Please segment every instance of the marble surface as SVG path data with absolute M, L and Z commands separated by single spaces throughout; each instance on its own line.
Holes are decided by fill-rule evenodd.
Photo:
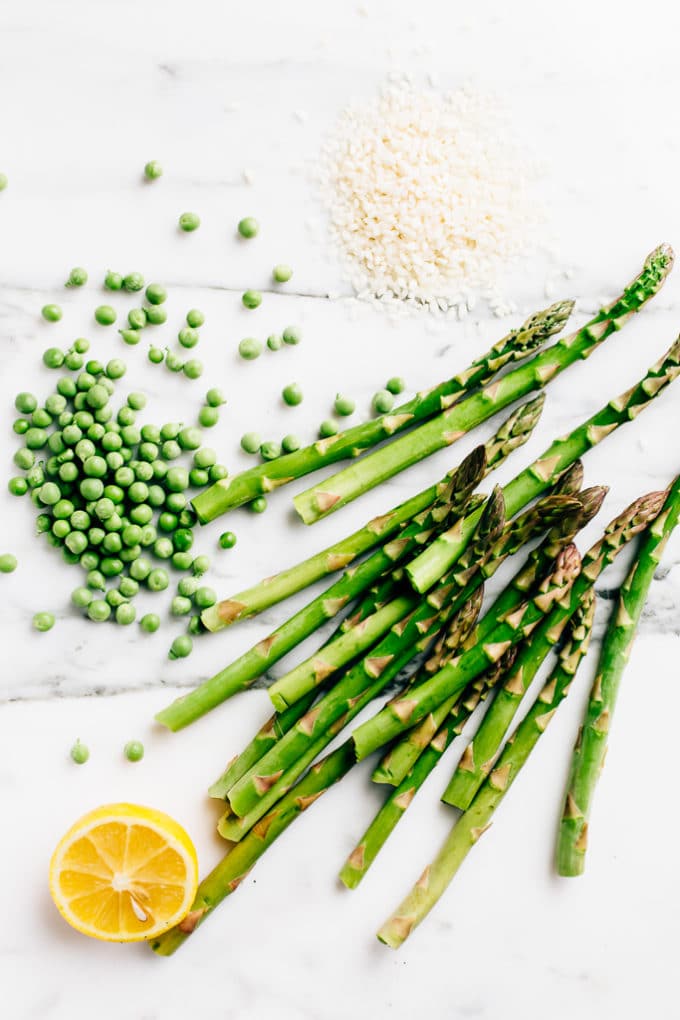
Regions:
M 662 2 L 643 21 L 637 6 L 573 3 L 562 14 L 534 0 L 442 6 L 432 0 L 335 5 L 254 0 L 242 9 L 205 0 L 104 4 L 35 1 L 0 10 L 1 167 L 11 182 L 0 198 L 0 396 L 5 474 L 12 474 L 11 402 L 17 387 L 45 392 L 52 378 L 39 360 L 43 348 L 87 335 L 97 357 L 125 356 L 135 385 L 150 394 L 146 420 L 191 419 L 206 388 L 147 365 L 144 346 L 123 350 L 115 335 L 91 322 L 105 269 L 136 270 L 168 284 L 170 322 L 157 336 L 167 342 L 190 306 L 208 316 L 199 350 L 209 383 L 223 385 L 229 402 L 210 440 L 233 472 L 247 464 L 237 438 L 252 427 L 273 438 L 292 430 L 309 439 L 340 388 L 354 394 L 361 414 L 387 375 L 403 374 L 415 390 L 461 367 L 514 324 L 477 311 L 463 324 L 411 318 L 395 322 L 352 299 L 328 250 L 308 176 L 324 134 L 349 98 L 373 94 L 388 75 L 405 70 L 444 89 L 467 82 L 498 91 L 543 166 L 550 246 L 510 281 L 520 314 L 557 297 L 578 296 L 577 322 L 620 287 L 661 239 L 679 245 L 676 10 Z M 573 736 L 594 664 L 593 657 L 495 822 L 425 926 L 397 954 L 378 945 L 372 934 L 434 853 L 452 818 L 437 799 L 457 753 L 431 778 L 359 891 L 340 890 L 334 874 L 380 801 L 364 767 L 357 769 L 281 839 L 234 896 L 174 960 L 157 960 L 143 947 L 118 947 L 86 941 L 63 924 L 49 901 L 45 879 L 50 850 L 74 817 L 101 802 L 131 799 L 165 808 L 189 827 L 205 871 L 221 853 L 205 788 L 268 712 L 262 690 L 240 697 L 177 736 L 152 726 L 153 712 L 269 632 L 291 609 L 280 606 L 242 628 L 198 641 L 191 659 L 169 663 L 165 653 L 177 626 L 169 620 L 156 636 L 86 622 L 68 605 L 75 572 L 33 538 L 27 503 L 0 495 L 4 550 L 15 551 L 21 567 L 2 580 L 0 722 L 4 919 L 0 939 L 3 1006 L 18 1020 L 92 1017 L 164 1020 L 188 1014 L 234 1020 L 335 1020 L 344 1016 L 405 1018 L 424 1008 L 433 1020 L 633 1017 L 672 1016 L 678 934 L 673 720 L 679 709 L 680 536 L 673 539 L 653 587 L 622 693 L 607 766 L 598 795 L 587 875 L 579 881 L 558 880 L 551 872 L 555 827 Z M 309 531 L 294 519 L 284 490 L 263 518 L 236 511 L 226 522 L 239 536 L 230 553 L 215 548 L 224 520 L 201 531 L 198 547 L 212 556 L 211 583 L 225 595 L 323 546 L 445 472 L 453 454 L 445 451 Z M 680 269 L 652 305 L 590 360 L 553 382 L 538 435 L 498 475 L 503 482 L 562 433 L 632 382 L 674 340 L 680 316 Z M 605 508 L 580 545 L 639 492 L 662 486 L 680 469 L 678 392 L 672 391 L 586 458 L 586 478 L 612 486 Z M 241 336 L 266 334 L 294 321 L 304 330 L 304 343 L 247 365 L 234 354 Z M 261 235 L 247 245 L 234 236 L 235 221 L 249 213 L 261 219 Z M 148 755 L 138 767 L 122 762 L 121 746 L 133 736 L 145 740 Z M 292 379 L 301 382 L 307 397 L 298 409 L 283 408 L 277 394 Z M 292 283 L 271 294 L 269 268 L 279 260 L 296 267 Z M 66 272 L 77 263 L 87 266 L 93 282 L 83 291 L 64 291 Z M 93 750 L 87 768 L 72 767 L 66 752 L 77 735 Z M 36 636 L 29 619 L 37 608 L 57 614 L 54 631 Z M 165 177 L 151 186 L 140 182 L 141 166 L 152 157 L 164 163 Z M 238 298 L 247 285 L 266 291 L 261 310 L 246 313 Z M 175 220 L 189 208 L 204 220 L 196 235 L 179 235 Z M 42 323 L 38 309 L 54 299 L 65 308 L 60 325 Z M 626 565 L 622 562 L 601 581 L 610 598 Z M 167 608 L 171 592 L 143 604 Z

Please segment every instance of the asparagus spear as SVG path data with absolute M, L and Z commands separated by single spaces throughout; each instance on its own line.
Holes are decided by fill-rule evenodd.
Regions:
M 431 619 L 416 641 L 411 640 L 377 677 L 354 693 L 341 683 L 313 708 L 297 733 L 289 733 L 287 745 L 285 736 L 272 752 L 283 765 L 277 772 L 266 772 L 267 762 L 264 758 L 258 763 L 256 775 L 254 770 L 229 792 L 230 809 L 240 818 L 233 818 L 230 811 L 219 821 L 218 830 L 226 838 L 237 841 L 249 830 L 290 787 L 344 726 L 418 654 L 428 646 L 436 635 L 441 625 L 452 613 L 448 607 L 444 612 Z M 481 593 L 456 614 L 461 642 L 473 625 L 481 603 Z
M 437 414 L 480 386 L 486 385 L 508 363 L 522 360 L 537 350 L 552 335 L 560 331 L 573 310 L 573 302 L 561 302 L 531 316 L 519 329 L 513 330 L 461 373 L 428 391 L 423 392 L 386 415 L 356 426 L 327 439 L 321 440 L 305 448 L 244 472 L 230 479 L 221 480 L 195 497 L 192 504 L 200 522 L 207 523 L 226 511 L 237 507 L 326 465 L 357 456 L 365 450 L 418 422 Z
M 534 390 L 541 388 L 575 361 L 588 357 L 611 333 L 616 331 L 660 289 L 673 264 L 673 253 L 669 246 L 663 245 L 650 254 L 639 274 L 615 301 L 605 307 L 582 328 L 482 390 L 415 429 L 295 497 L 294 504 L 299 516 L 308 525 L 334 512 L 363 493 L 439 449 L 449 445 L 499 410 Z
M 454 493 L 459 494 L 466 470 L 472 475 L 479 471 L 478 479 L 500 465 L 511 452 L 526 442 L 539 420 L 545 402 L 542 394 L 514 411 L 483 448 L 486 455 L 486 465 L 477 465 L 482 456 L 481 448 L 473 453 L 459 468 L 447 474 L 442 480 L 384 514 L 375 518 L 353 534 L 290 568 L 220 602 L 202 613 L 202 621 L 209 630 L 216 631 L 235 622 L 252 616 L 275 604 L 330 573 L 349 567 L 357 557 L 396 535 L 395 542 L 404 537 L 398 533 L 408 521 L 427 511 L 435 501 L 439 501 L 441 517 L 445 515 L 444 507 Z M 384 561 L 384 570 L 393 564 L 389 554 Z
M 427 510 L 396 540 L 389 543 L 355 568 L 348 569 L 340 579 L 295 614 L 272 633 L 193 691 L 177 699 L 158 714 L 155 719 L 174 731 L 181 729 L 239 691 L 248 687 L 270 667 L 327 621 L 331 619 L 380 577 L 430 536 L 436 522 Z M 485 455 L 482 448 L 477 448 L 462 463 L 452 477 L 447 476 L 446 485 L 451 484 L 451 504 L 461 514 L 484 469 Z
M 504 488 L 504 493 L 509 515 L 513 515 L 528 502 L 540 495 L 555 477 L 555 473 L 563 470 L 568 464 L 601 441 L 619 426 L 634 419 L 680 372 L 680 341 L 676 341 L 665 355 L 649 369 L 644 378 L 627 391 L 614 399 L 566 436 L 558 438 L 543 454 Z M 407 572 L 409 579 L 416 590 L 422 592 L 431 587 L 432 581 L 457 560 L 475 525 L 474 515 L 455 533 L 444 533 L 426 550 L 409 564 Z
M 609 731 L 621 680 L 627 662 L 650 585 L 668 539 L 677 524 L 680 513 L 680 478 L 676 478 L 671 487 L 663 509 L 642 539 L 636 560 L 621 588 L 616 609 L 612 612 L 601 650 L 596 677 L 587 705 L 584 722 L 573 754 L 564 809 L 559 831 L 557 862 L 559 875 L 567 876 L 581 875 L 584 869 L 588 834 L 588 821 L 593 795 L 606 753 Z
M 637 501 L 607 526 L 602 538 L 590 548 L 583 558 L 581 576 L 574 585 L 570 599 L 559 605 L 543 620 L 532 635 L 531 641 L 520 653 L 505 683 L 498 693 L 478 732 L 466 749 L 442 798 L 445 803 L 464 810 L 470 805 L 477 791 L 493 766 L 493 762 L 502 747 L 503 739 L 515 716 L 524 695 L 549 652 L 560 639 L 579 594 L 587 589 L 645 524 L 647 517 L 638 515 L 639 501 Z
M 558 542 L 562 545 L 573 538 L 579 527 L 583 527 L 599 509 L 605 490 L 600 487 L 583 493 L 581 498 L 559 495 L 546 497 L 524 514 L 508 524 L 488 555 L 487 561 L 479 567 L 484 577 L 488 578 L 497 570 L 507 557 L 550 525 L 551 530 L 544 543 L 531 555 L 529 568 L 523 567 L 484 620 L 490 621 L 480 633 L 480 625 L 474 635 L 474 642 L 483 641 L 492 622 L 521 603 L 532 583 L 559 552 Z M 388 751 L 372 775 L 373 782 L 398 785 L 409 772 L 422 749 L 459 699 L 460 694 L 448 698 L 392 748 Z M 469 553 L 469 545 L 456 567 L 464 566 Z M 423 681 L 433 674 L 425 668 Z
M 489 776 L 470 807 L 458 820 L 433 862 L 425 870 L 411 891 L 378 932 L 378 939 L 392 948 L 398 948 L 435 905 L 453 878 L 471 848 L 489 827 L 496 809 L 519 773 L 559 705 L 568 692 L 579 665 L 586 653 L 592 627 L 594 600 L 592 589 L 577 610 L 569 639 L 560 654 L 558 663 L 545 687 L 505 748 L 494 770 Z
M 455 709 L 446 716 L 434 732 L 428 729 L 429 737 L 420 748 L 411 770 L 390 794 L 347 859 L 339 874 L 341 881 L 349 888 L 356 888 L 389 836 L 403 816 L 418 791 L 452 742 L 460 733 L 463 726 L 480 701 L 484 699 L 508 664 L 505 657 L 482 678 L 475 682 L 474 689 L 463 695 Z M 511 650 L 509 659 L 515 651 Z
M 268 692 L 275 709 L 282 711 L 324 681 L 342 666 L 367 651 L 400 620 L 417 608 L 421 598 L 412 594 L 400 596 L 325 646 L 274 683 Z M 504 515 L 504 506 L 500 490 L 496 486 L 485 507 L 472 546 L 475 555 L 480 555 L 502 526 Z M 455 587 L 462 588 L 453 578 L 450 583 L 439 588 L 439 601 L 435 608 L 441 608 L 450 598 Z
M 292 822 L 327 790 L 344 776 L 354 766 L 354 756 L 351 742 L 347 741 L 321 761 L 314 765 L 299 783 L 284 795 L 266 816 L 235 846 L 222 859 L 217 865 L 200 883 L 191 910 L 182 922 L 149 942 L 151 948 L 161 956 L 171 956 L 226 897 L 235 891 L 264 852 Z
M 558 554 L 554 570 L 541 583 L 537 594 L 524 602 L 512 613 L 500 619 L 494 616 L 495 624 L 485 641 L 477 642 L 453 662 L 394 702 L 385 706 L 373 717 L 353 731 L 357 760 L 361 760 L 419 722 L 446 700 L 457 697 L 471 681 L 507 652 L 510 647 L 529 635 L 554 604 L 567 595 L 580 569 L 580 557 L 574 545 L 569 545 Z

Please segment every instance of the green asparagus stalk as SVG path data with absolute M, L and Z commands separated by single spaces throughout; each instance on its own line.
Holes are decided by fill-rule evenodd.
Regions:
M 554 570 L 541 582 L 537 594 L 526 600 L 512 613 L 501 619 L 495 618 L 495 625 L 484 642 L 477 642 L 454 661 L 404 696 L 385 706 L 371 719 L 362 724 L 352 733 L 357 757 L 359 761 L 418 723 L 447 699 L 455 699 L 469 683 L 507 652 L 510 647 L 528 636 L 558 601 L 566 596 L 580 570 L 580 557 L 575 546 L 571 545 L 561 551 L 557 558 Z
M 662 245 L 649 255 L 640 273 L 614 302 L 604 308 L 579 331 L 567 337 L 477 393 L 415 429 L 295 497 L 294 504 L 299 516 L 308 525 L 337 510 L 370 489 L 434 452 L 450 444 L 510 403 L 545 385 L 575 361 L 586 358 L 612 333 L 616 331 L 660 289 L 673 264 L 673 252 L 668 246 Z
M 676 341 L 665 355 L 649 369 L 645 377 L 630 389 L 610 402 L 566 436 L 558 438 L 542 455 L 505 487 L 504 492 L 509 515 L 513 515 L 528 502 L 541 494 L 554 479 L 556 472 L 560 472 L 575 459 L 600 442 L 618 427 L 635 418 L 680 372 L 680 341 Z M 457 560 L 475 524 L 474 515 L 455 534 L 444 533 L 408 565 L 407 574 L 416 591 L 424 592 L 431 586 L 433 577 L 438 577 Z
M 564 809 L 559 831 L 557 862 L 559 875 L 571 876 L 583 874 L 588 836 L 588 821 L 595 788 L 605 759 L 611 723 L 622 675 L 627 664 L 649 588 L 669 537 L 677 524 L 680 513 L 680 478 L 676 478 L 669 491 L 663 510 L 643 537 L 636 560 L 621 588 L 616 608 L 612 613 L 601 650 L 596 677 L 587 705 L 584 722 L 573 754 Z
M 506 364 L 522 360 L 539 349 L 548 338 L 561 330 L 573 308 L 573 302 L 560 302 L 533 315 L 518 329 L 513 330 L 461 373 L 428 391 L 423 392 L 386 415 L 358 425 L 300 450 L 244 472 L 230 479 L 221 480 L 195 497 L 192 504 L 200 522 L 204 524 L 220 515 L 324 466 L 357 456 L 367 449 L 417 423 L 438 414 L 481 386 L 491 381 Z
M 199 687 L 171 703 L 156 716 L 157 721 L 175 731 L 189 724 L 237 692 L 250 686 L 270 667 L 326 622 L 334 617 L 358 595 L 367 590 L 379 578 L 430 537 L 435 526 L 434 514 L 440 515 L 441 508 L 437 502 L 436 512 L 434 504 L 399 536 L 356 567 L 347 569 L 342 577 L 295 614 L 272 633 Z M 450 487 L 450 512 L 462 513 L 484 470 L 485 456 L 483 448 L 476 448 L 451 476 L 446 477 L 444 488 Z
M 288 734 L 295 746 L 288 742 L 287 755 L 279 755 L 279 761 L 285 761 L 280 771 L 268 772 L 265 758 L 258 763 L 257 774 L 252 773 L 229 791 L 230 810 L 241 817 L 235 819 L 229 811 L 220 821 L 217 829 L 226 838 L 237 842 L 253 826 L 294 783 L 317 756 L 352 719 L 418 654 L 429 646 L 443 623 L 452 613 L 449 608 L 430 620 L 427 628 L 423 627 L 417 640 L 411 642 L 389 663 L 380 674 L 356 693 L 348 692 L 341 682 L 308 713 L 307 724 L 297 733 Z M 473 625 L 481 604 L 481 593 L 456 614 L 460 640 L 463 640 Z M 271 753 L 281 752 L 285 736 Z
M 228 793 L 229 803 L 236 814 L 242 816 L 250 812 L 258 801 L 297 759 L 309 749 L 366 689 L 378 682 L 382 690 L 395 675 L 394 666 L 406 653 L 408 662 L 415 654 L 414 647 L 427 635 L 434 637 L 449 615 L 459 611 L 461 629 L 468 633 L 477 617 L 481 603 L 481 588 L 471 600 L 458 610 L 448 606 L 442 611 L 418 609 L 394 626 L 388 635 L 362 659 L 349 669 L 321 700 L 316 703 L 312 708 Z
M 272 715 L 242 752 L 231 760 L 222 774 L 211 786 L 208 791 L 211 797 L 225 801 L 228 792 L 235 783 L 239 779 L 305 714 L 319 695 L 319 690 L 314 690 L 282 713 L 276 712 Z M 356 611 L 351 616 L 344 619 L 332 637 L 345 632 L 345 625 L 349 620 L 353 626 L 369 616 L 392 598 L 402 571 L 397 570 L 380 581 L 370 589 Z
M 379 610 L 326 645 L 312 656 L 294 668 L 274 683 L 267 691 L 275 708 L 281 712 L 311 690 L 317 687 L 344 665 L 366 652 L 399 621 L 417 608 L 421 598 L 412 594 L 399 596 Z M 472 551 L 475 556 L 480 556 L 501 528 L 504 517 L 504 506 L 500 489 L 496 487 L 486 504 L 472 543 Z M 452 596 L 453 588 L 463 589 L 464 582 L 451 579 L 451 584 L 440 587 L 437 608 L 441 608 Z
M 494 770 L 489 776 L 470 807 L 458 820 L 433 862 L 425 870 L 403 902 L 379 930 L 377 938 L 392 948 L 399 948 L 435 905 L 452 880 L 469 851 L 491 824 L 495 811 L 517 776 L 561 702 L 567 694 L 579 665 L 586 653 L 592 628 L 594 601 L 592 589 L 577 610 L 568 641 L 561 652 L 558 663 L 545 687 L 505 748 Z
M 434 502 L 439 502 L 442 518 L 446 512 L 442 508 L 449 502 L 453 488 L 453 478 L 457 478 L 458 490 L 464 474 L 463 465 L 446 475 L 442 480 L 384 514 L 373 519 L 355 533 L 312 556 L 306 560 L 218 603 L 202 613 L 202 621 L 208 630 L 215 631 L 261 612 L 332 572 L 349 567 L 359 556 L 389 539 L 404 538 L 400 533 L 408 522 L 429 510 Z M 495 469 L 516 449 L 527 441 L 541 416 L 545 395 L 540 395 L 514 411 L 484 446 L 486 465 L 479 468 L 479 478 Z M 472 474 L 478 460 L 466 460 L 467 468 Z M 473 452 L 474 458 L 482 458 L 481 449 Z M 385 570 L 392 564 L 387 561 Z
M 561 546 L 572 540 L 579 528 L 584 526 L 599 509 L 606 490 L 600 487 L 582 493 L 580 500 L 574 496 L 556 495 L 546 497 L 506 526 L 503 533 L 492 547 L 480 569 L 484 578 L 491 577 L 508 556 L 517 552 L 520 547 L 548 527 L 552 528 L 544 543 L 531 555 L 528 567 L 523 567 L 484 619 L 489 621 L 481 631 L 482 622 L 475 631 L 474 642 L 483 641 L 496 616 L 500 618 L 522 602 L 539 573 L 553 561 Z M 374 782 L 398 785 L 410 771 L 420 751 L 453 708 L 460 696 L 456 694 L 448 698 L 387 752 L 371 776 Z M 463 577 L 468 573 L 465 567 L 470 547 L 468 546 L 455 568 L 463 567 Z M 423 680 L 433 675 L 426 669 Z
M 349 856 L 339 874 L 341 881 L 349 888 L 356 888 L 366 873 L 389 836 L 403 816 L 416 794 L 477 706 L 494 686 L 498 677 L 508 664 L 504 658 L 481 679 L 475 682 L 474 689 L 464 694 L 454 710 L 442 719 L 435 732 L 429 731 L 429 738 L 420 748 L 411 770 L 390 794 Z M 514 650 L 508 654 L 511 659 Z
M 418 721 L 447 698 L 451 697 L 479 672 L 478 662 L 487 659 L 487 664 L 513 644 L 533 631 L 544 616 L 555 610 L 552 620 L 553 627 L 562 612 L 568 619 L 575 611 L 581 599 L 595 579 L 626 543 L 646 527 L 659 514 L 665 494 L 656 492 L 640 498 L 607 526 L 601 542 L 589 552 L 588 560 L 582 572 L 579 566 L 580 558 L 574 546 L 569 546 L 558 555 L 555 573 L 539 585 L 539 593 L 515 610 L 504 615 L 481 642 L 475 633 L 470 638 L 475 644 L 432 678 L 411 691 L 408 696 L 388 706 L 353 732 L 358 761 Z M 560 591 L 560 574 L 565 576 Z M 493 607 L 486 616 L 494 617 Z M 590 555 L 597 549 L 596 559 Z
M 299 783 L 284 795 L 272 809 L 218 864 L 200 883 L 190 913 L 177 925 L 150 941 L 151 948 L 162 957 L 172 955 L 197 929 L 220 903 L 235 891 L 257 861 L 291 823 L 326 791 L 347 774 L 354 764 L 354 755 L 351 743 L 347 741 L 321 761 L 314 765 Z

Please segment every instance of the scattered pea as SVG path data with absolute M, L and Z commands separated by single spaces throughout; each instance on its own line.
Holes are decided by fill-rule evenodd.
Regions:
M 238 350 L 240 357 L 246 360 L 253 360 L 259 357 L 262 352 L 262 345 L 260 341 L 255 338 L 244 338 L 239 344 Z
M 162 568 L 154 568 L 149 574 L 146 580 L 147 586 L 151 591 L 158 592 L 167 589 L 169 582 L 168 573 Z
M 225 465 L 215 464 L 208 469 L 210 483 L 211 482 L 215 482 L 228 477 L 228 471 Z
M 263 496 L 259 496 L 250 502 L 249 507 L 252 512 L 257 513 L 263 513 L 267 508 L 267 499 Z
M 226 531 L 219 536 L 219 546 L 224 549 L 230 549 L 234 547 L 237 541 L 236 535 L 230 531 Z
M 206 586 L 202 586 L 197 589 L 194 595 L 194 602 L 197 607 L 203 609 L 209 608 L 215 604 L 218 599 L 214 590 Z
M 192 564 L 192 568 L 193 572 L 196 576 L 200 576 L 208 571 L 210 566 L 209 558 L 205 555 L 200 555 L 195 557 Z
M 166 366 L 169 370 L 176 373 L 182 371 L 184 367 L 184 363 L 178 355 L 173 352 L 168 350 L 165 360 Z
M 385 387 L 391 394 L 396 395 L 400 394 L 405 390 L 406 386 L 405 380 L 401 377 L 391 377 L 387 382 Z
M 377 392 L 374 396 L 372 402 L 374 411 L 379 415 L 389 413 L 392 409 L 394 405 L 394 396 L 389 390 L 385 389 Z
M 56 322 L 60 321 L 63 315 L 61 307 L 56 304 L 47 304 L 42 308 L 41 313 L 44 319 L 49 322 Z
M 285 386 L 282 391 L 282 397 L 285 403 L 290 406 L 297 406 L 303 401 L 303 393 L 301 387 L 296 383 L 292 383 Z
M 124 342 L 129 345 L 137 345 L 141 339 L 141 332 L 137 329 L 131 328 L 127 329 L 119 330 L 119 333 Z
M 141 629 L 147 633 L 154 633 L 160 628 L 160 618 L 157 614 L 151 613 L 147 613 L 139 620 Z
M 190 309 L 186 315 L 186 320 L 189 327 L 194 328 L 199 328 L 205 323 L 205 315 L 198 309 Z
M 187 615 L 191 613 L 192 605 L 191 599 L 181 595 L 177 595 L 172 599 L 171 606 L 171 614 L 177 616 Z
M 284 436 L 281 442 L 282 450 L 286 453 L 291 453 L 300 449 L 301 443 L 297 436 L 293 434 L 289 434 Z
M 241 437 L 240 444 L 245 453 L 253 454 L 257 453 L 260 449 L 262 442 L 261 438 L 256 432 L 247 432 Z
M 337 434 L 338 430 L 338 424 L 332 419 L 326 419 L 319 425 L 319 436 L 322 438 L 329 438 Z
M 201 361 L 197 359 L 191 359 L 185 363 L 183 367 L 183 371 L 186 377 L 193 380 L 197 379 L 203 374 L 203 365 Z
M 122 289 L 124 284 L 123 277 L 121 274 L 109 270 L 106 274 L 104 281 L 105 288 L 112 291 L 118 291 Z
M 124 747 L 124 756 L 129 762 L 134 763 L 141 761 L 144 756 L 144 746 L 140 741 L 132 740 L 126 743 Z
M 0 173 L 0 191 L 4 191 L 8 185 L 8 176 L 4 173 Z
M 283 331 L 282 338 L 285 343 L 291 345 L 295 345 L 299 344 L 302 338 L 302 334 L 299 328 L 295 326 L 288 326 Z
M 125 290 L 129 292 L 138 292 L 144 288 L 145 281 L 141 273 L 137 272 L 133 272 L 123 277 L 122 285 Z
M 84 764 L 88 761 L 90 754 L 88 747 L 82 743 L 78 738 L 70 750 L 70 757 L 75 764 L 80 765 Z
M 143 329 L 147 323 L 147 311 L 143 308 L 132 308 L 128 313 L 128 321 L 129 325 L 132 329 L 139 330 Z
M 37 399 L 31 394 L 27 392 L 20 392 L 15 399 L 15 406 L 16 410 L 23 414 L 30 414 L 37 409 Z
M 205 428 L 215 427 L 219 420 L 219 412 L 217 408 L 212 406 L 203 406 L 200 410 L 198 416 L 198 421 L 201 426 Z
M 116 608 L 115 613 L 116 623 L 123 625 L 128 625 L 134 622 L 136 618 L 136 611 L 134 606 L 128 602 L 124 602 Z
M 200 225 L 200 218 L 196 213 L 190 212 L 185 212 L 179 216 L 179 226 L 182 231 L 189 232 L 195 231 Z
M 334 404 L 335 412 L 341 416 L 349 416 L 353 414 L 356 408 L 356 404 L 354 400 L 346 396 L 337 393 Z
M 159 364 L 163 362 L 165 358 L 165 354 L 163 350 L 155 347 L 150 347 L 149 351 L 147 356 L 149 361 L 154 364 Z
M 277 459 L 281 454 L 281 449 L 280 444 L 272 441 L 269 441 L 262 444 L 259 451 L 263 460 L 268 461 Z
M 18 562 L 16 558 L 12 553 L 0 554 L 0 573 L 12 573 L 17 568 Z
M 145 314 L 146 320 L 149 325 L 159 325 L 164 324 L 167 320 L 167 312 L 165 308 L 159 305 L 160 306 L 151 306 L 143 310 Z
M 83 267 L 74 267 L 70 272 L 66 285 L 68 287 L 79 287 L 85 285 L 88 279 L 88 273 Z
M 293 275 L 293 271 L 291 267 L 285 264 L 278 264 L 273 267 L 272 275 L 275 282 L 280 283 L 285 283 L 289 281 Z
M 246 309 L 256 309 L 262 302 L 262 295 L 259 291 L 248 289 L 242 294 L 242 303 Z
M 211 407 L 217 407 L 227 402 L 226 399 L 220 389 L 216 388 L 210 388 L 206 394 L 206 403 Z
M 190 654 L 193 648 L 193 643 L 191 637 L 188 635 L 181 635 L 173 640 L 169 653 L 169 658 L 174 659 L 186 657 Z
M 144 176 L 147 180 L 152 181 L 161 177 L 163 173 L 163 169 L 160 163 L 155 160 L 153 160 L 146 163 L 144 167 Z
M 110 603 L 103 599 L 93 599 L 89 604 L 87 608 L 87 616 L 94 622 L 105 622 L 111 617 L 111 608 Z
M 33 627 L 40 632 L 46 632 L 52 629 L 55 622 L 55 618 L 53 614 L 49 612 L 44 611 L 35 613 L 33 617 Z
M 248 239 L 255 237 L 259 231 L 259 222 L 253 217 L 246 217 L 238 222 L 238 232 L 243 238 Z
M 155 283 L 151 283 L 146 287 L 145 295 L 148 302 L 152 305 L 159 305 L 164 303 L 167 298 L 167 291 L 161 284 Z
M 271 334 L 267 339 L 266 343 L 268 348 L 272 351 L 277 351 L 282 348 L 283 340 L 279 335 L 275 334 Z

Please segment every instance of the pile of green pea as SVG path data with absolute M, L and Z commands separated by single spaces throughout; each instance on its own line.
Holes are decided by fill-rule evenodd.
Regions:
M 65 356 L 52 347 L 42 356 L 45 365 L 72 370 L 58 377 L 55 389 L 41 405 L 33 394 L 23 391 L 14 399 L 18 416 L 12 427 L 25 444 L 14 453 L 14 464 L 24 473 L 11 478 L 8 491 L 18 496 L 28 494 L 38 510 L 36 529 L 51 545 L 60 548 L 66 562 L 82 567 L 85 581 L 72 592 L 72 602 L 97 623 L 110 619 L 127 626 L 137 618 L 133 600 L 142 585 L 150 592 L 161 592 L 170 585 L 166 564 L 190 574 L 179 582 L 177 595 L 172 604 L 172 615 L 191 616 L 187 633 L 175 639 L 170 650 L 170 658 L 186 657 L 192 649 L 191 635 L 201 633 L 200 611 L 216 602 L 215 592 L 199 580 L 209 567 L 208 557 L 193 555 L 195 517 L 187 495 L 190 488 L 199 488 L 227 476 L 227 469 L 217 462 L 216 451 L 202 445 L 203 433 L 199 427 L 172 422 L 137 426 L 137 414 L 147 405 L 144 393 L 132 391 L 115 413 L 112 404 L 116 382 L 126 374 L 124 361 L 114 358 L 105 365 L 93 358 L 82 364 L 90 342 L 81 337 Z M 214 425 L 225 398 L 217 388 L 207 392 L 205 406 Z M 149 612 L 138 621 L 142 629 L 152 633 L 161 625 L 158 615 Z M 36 630 L 49 630 L 55 621 L 51 613 L 38 613 L 34 619 Z M 177 462 L 184 454 L 192 456 L 189 468 Z

